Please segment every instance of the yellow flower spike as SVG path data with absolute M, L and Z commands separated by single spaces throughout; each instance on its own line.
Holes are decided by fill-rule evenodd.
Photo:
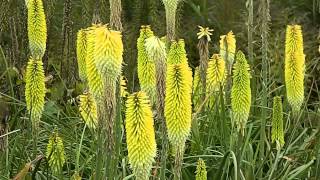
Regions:
M 176 64 L 183 63 L 187 64 L 188 62 L 185 47 L 185 43 L 183 39 L 178 40 L 180 41 L 173 41 L 170 47 L 170 49 L 168 55 L 168 64 Z
M 57 174 L 61 173 L 63 166 L 65 162 L 65 155 L 63 142 L 61 136 L 60 138 L 57 132 L 55 132 L 50 136 L 49 141 L 47 146 L 46 157 L 48 159 L 48 163 L 53 173 L 53 174 Z
M 96 129 L 98 122 L 97 109 L 97 105 L 95 100 L 91 95 L 90 93 L 86 93 L 84 94 L 79 96 L 80 101 L 79 104 L 79 110 L 82 117 L 85 122 L 90 129 Z
M 305 56 L 303 50 L 303 38 L 302 33 L 301 26 L 297 25 L 287 25 L 286 35 L 285 56 L 285 81 L 288 101 L 292 108 L 294 113 L 299 112 L 304 99 L 304 84 L 305 62 Z
M 190 69 L 186 63 L 182 63 L 180 64 L 168 65 L 166 81 L 166 86 L 165 109 L 165 115 L 168 134 L 169 139 L 174 149 L 178 149 L 183 150 L 185 142 L 190 132 L 191 124 L 191 115 L 192 111 L 191 104 L 192 82 L 192 73 Z
M 138 75 L 140 86 L 142 91 L 146 92 L 147 94 L 150 98 L 152 104 L 154 104 L 156 99 L 156 72 L 155 61 L 149 57 L 145 46 L 146 39 L 147 39 L 153 36 L 153 33 L 150 27 L 151 26 L 141 26 L 140 33 L 140 35 L 137 41 L 138 57 L 137 62 L 138 60 Z
M 97 27 L 97 25 L 92 25 L 94 26 L 90 27 L 86 30 L 87 36 L 87 50 L 85 62 L 86 64 L 86 72 L 88 84 L 90 92 L 94 97 L 97 100 L 102 97 L 103 92 L 104 88 L 104 82 L 102 81 L 102 77 L 100 73 L 98 71 L 96 66 L 94 57 L 95 37 L 95 31 Z
M 251 105 L 251 95 L 250 80 L 251 76 L 249 70 L 250 72 L 250 68 L 248 64 L 244 54 L 240 51 L 238 51 L 236 58 L 236 63 L 234 64 L 233 75 L 233 85 L 231 91 L 231 96 L 232 116 L 233 122 L 236 123 L 238 131 L 241 131 L 242 135 L 244 135 L 245 126 L 248 119 Z
M 201 93 L 201 84 L 200 80 L 199 67 L 196 67 L 195 70 L 193 80 L 193 104 L 196 110 L 199 108 L 201 101 L 200 103 Z
M 210 60 L 208 64 L 207 75 L 206 79 L 207 84 L 206 88 L 207 93 L 210 97 L 209 101 L 208 103 L 209 107 L 213 107 L 215 102 L 215 93 L 219 93 L 220 91 L 220 86 L 222 86 L 222 90 L 223 89 L 226 79 L 227 72 L 226 71 L 225 62 L 221 57 L 219 54 L 214 54 Z
M 197 163 L 196 174 L 196 180 L 207 180 L 207 174 L 205 162 L 200 158 Z
M 30 0 L 26 1 L 26 3 L 27 8 L 28 12 L 28 32 L 29 46 L 32 57 L 33 58 L 40 60 L 43 56 L 45 52 L 46 48 L 47 33 L 46 20 L 42 0 Z
M 231 74 L 231 69 L 234 61 L 236 50 L 236 40 L 234 35 L 232 31 L 231 31 L 225 35 L 220 36 L 220 54 L 223 59 L 227 62 L 228 68 L 229 73 Z
M 105 78 L 107 78 L 109 82 L 114 83 L 115 83 L 118 78 L 121 74 L 121 71 L 123 59 L 122 54 L 123 56 L 123 48 L 122 37 L 121 32 L 108 29 L 109 28 L 103 25 L 99 25 L 95 30 L 94 43 L 95 41 L 94 50 L 94 57 L 96 66 L 99 73 Z
M 272 142 L 278 141 L 277 142 L 277 149 L 282 148 L 285 143 L 284 139 L 283 122 L 283 114 L 282 101 L 281 97 L 277 96 L 273 98 L 273 107 L 272 126 Z
M 151 108 L 150 103 L 146 94 L 142 92 L 135 93 L 129 96 L 126 103 L 126 119 L 125 123 L 127 143 L 129 163 L 137 179 L 142 180 L 148 180 L 152 164 L 156 155 L 156 146 L 154 126 L 153 116 Z
M 27 109 L 30 114 L 30 115 L 32 122 L 34 128 L 37 128 L 44 109 L 45 99 L 45 91 L 46 93 L 45 84 L 45 77 L 43 68 L 43 64 L 41 60 L 31 59 L 30 59 L 27 66 L 26 71 L 26 76 L 25 78 L 26 82 L 25 93 Z
M 82 29 L 78 31 L 77 36 L 76 49 L 78 64 L 78 68 L 79 76 L 82 81 L 86 81 L 86 61 L 85 63 L 86 55 L 86 50 L 87 44 L 86 33 L 84 29 Z

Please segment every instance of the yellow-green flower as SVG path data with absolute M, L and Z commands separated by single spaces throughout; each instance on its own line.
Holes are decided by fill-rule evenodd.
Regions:
M 108 82 L 115 84 L 116 81 L 121 74 L 122 63 L 123 59 L 122 54 L 123 56 L 123 48 L 122 37 L 121 32 L 117 31 L 111 30 L 105 25 L 98 25 L 94 32 L 94 36 L 90 36 L 90 38 L 94 38 L 94 58 L 96 66 L 98 71 L 103 77 L 103 78 L 108 80 Z
M 198 39 L 201 39 L 202 37 L 206 37 L 207 41 L 209 42 L 211 41 L 211 37 L 209 37 L 213 34 L 211 33 L 215 30 L 208 28 L 210 27 L 203 28 L 205 27 L 199 26 L 198 25 L 199 29 L 200 32 L 197 33 Z
M 86 33 L 84 29 L 82 29 L 78 31 L 77 36 L 77 40 L 76 44 L 77 46 L 76 48 L 78 64 L 78 68 L 79 76 L 82 81 L 85 81 L 86 79 L 86 61 L 85 63 L 86 55 L 87 41 L 86 37 Z
M 165 115 L 168 134 L 169 140 L 172 144 L 173 148 L 183 150 L 185 142 L 190 132 L 191 124 L 191 110 L 192 112 L 191 104 L 192 82 L 192 73 L 190 69 L 187 64 L 183 63 L 179 64 L 174 64 L 168 65 L 166 81 L 166 86 L 165 109 Z
M 178 40 L 180 41 L 173 41 L 171 44 L 170 49 L 168 55 L 168 64 L 176 64 L 183 63 L 187 64 L 188 62 L 185 47 L 185 43 L 183 39 Z
M 32 57 L 33 58 L 40 60 L 43 56 L 45 52 L 46 48 L 47 33 L 46 20 L 42 0 L 27 0 L 26 3 L 27 8 L 28 12 L 28 32 L 29 46 Z
M 82 117 L 85 122 L 89 128 L 94 129 L 96 129 L 98 122 L 97 109 L 97 105 L 95 100 L 91 95 L 90 93 L 86 93 L 84 94 L 79 96 L 80 101 L 79 106 L 79 110 Z
M 285 81 L 288 101 L 292 108 L 295 113 L 299 111 L 303 102 L 304 98 L 304 85 L 305 63 L 305 56 L 303 50 L 303 38 L 302 33 L 301 26 L 297 25 L 287 25 L 286 35 L 285 56 Z
M 281 97 L 277 96 L 273 98 L 273 107 L 272 126 L 272 142 L 278 141 L 277 142 L 277 148 L 281 148 L 285 143 L 284 139 L 283 122 L 283 116 L 282 101 Z
M 57 132 L 55 132 L 50 136 L 49 141 L 47 147 L 46 158 L 48 159 L 48 163 L 53 173 L 53 174 L 57 174 L 61 173 L 63 166 L 65 162 L 65 155 L 63 142 L 61 136 L 60 138 Z
M 207 174 L 205 162 L 200 158 L 198 161 L 196 171 L 196 180 L 207 180 Z
M 211 107 L 213 107 L 215 102 L 215 97 L 220 91 L 220 87 L 222 87 L 222 91 L 225 83 L 227 73 L 226 71 L 225 62 L 221 57 L 219 54 L 214 54 L 210 60 L 208 64 L 207 75 L 206 79 L 207 85 L 206 84 L 207 91 L 206 91 L 209 96 L 209 100 L 208 105 Z
M 236 50 L 236 40 L 234 35 L 232 31 L 231 31 L 225 35 L 220 36 L 220 53 L 221 57 L 225 60 L 228 66 L 228 70 L 231 75 L 231 69 L 234 61 Z
M 153 33 L 150 27 L 151 26 L 141 26 L 140 33 L 140 35 L 137 41 L 138 59 L 137 58 L 138 64 L 138 76 L 141 90 L 147 93 L 147 94 L 150 98 L 152 104 L 154 104 L 156 99 L 156 72 L 155 61 L 149 56 L 148 55 L 145 44 L 147 39 L 153 36 Z
M 133 94 L 128 97 L 126 105 L 126 119 L 125 123 L 127 143 L 129 163 L 137 179 L 142 180 L 148 180 L 152 164 L 156 155 L 156 146 L 154 126 L 153 116 L 151 108 L 150 103 L 147 96 L 144 92 L 139 92 Z
M 175 37 L 175 29 L 176 13 L 178 5 L 181 0 L 162 0 L 165 7 L 166 15 L 167 35 L 168 34 L 169 41 L 173 40 Z
M 40 60 L 33 59 L 31 58 L 28 63 L 26 70 L 26 75 L 25 80 L 26 82 L 25 93 L 27 109 L 30 114 L 30 115 L 32 122 L 34 128 L 37 128 L 44 109 L 45 99 L 45 91 L 46 93 L 45 84 L 45 78 L 42 61 Z
M 250 69 L 244 54 L 240 51 L 238 51 L 236 59 L 236 63 L 234 64 L 233 75 L 233 85 L 231 91 L 231 96 L 232 116 L 233 122 L 236 123 L 238 131 L 242 131 L 241 132 L 243 136 L 245 128 L 249 115 L 251 104 L 251 95 L 250 80 L 251 76 L 249 70 L 250 72 Z
M 95 62 L 94 50 L 95 44 L 95 31 L 97 27 L 97 25 L 94 25 L 86 29 L 87 37 L 87 50 L 85 62 L 86 64 L 86 72 L 88 84 L 90 92 L 95 98 L 96 100 L 102 97 L 104 89 L 104 82 L 102 81 L 102 77 L 100 73 L 98 71 Z

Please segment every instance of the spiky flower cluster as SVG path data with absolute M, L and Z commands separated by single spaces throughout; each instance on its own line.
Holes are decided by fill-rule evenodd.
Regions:
M 151 108 L 150 103 L 147 96 L 144 92 L 140 92 L 132 94 L 128 97 L 126 105 L 126 119 L 125 123 L 127 143 L 129 163 L 137 179 L 141 180 L 145 180 L 149 179 L 150 171 L 156 155 L 156 146 L 154 126 L 153 117 Z
M 28 13 L 28 32 L 29 46 L 32 57 L 33 58 L 37 59 L 41 59 L 43 56 L 45 52 L 46 48 L 47 32 L 46 21 L 42 0 L 29 0 L 25 2 L 27 7 Z
M 206 81 L 207 82 L 206 89 L 207 94 L 210 96 L 208 104 L 212 108 L 215 102 L 215 96 L 217 92 L 220 92 L 220 88 L 222 88 L 223 91 L 224 84 L 226 79 L 227 72 L 226 71 L 225 62 L 221 57 L 219 54 L 214 54 L 210 60 L 208 64 L 207 74 Z
M 175 35 L 175 23 L 176 17 L 175 19 L 176 13 L 176 12 L 178 5 L 181 0 L 162 0 L 165 7 L 166 14 L 166 18 L 167 30 L 168 37 L 170 41 L 174 39 Z
M 120 32 L 109 29 L 106 25 L 98 25 L 93 34 L 87 38 L 93 38 L 94 46 L 94 58 L 95 64 L 99 73 L 106 79 L 111 83 L 115 83 L 121 74 L 121 70 L 123 58 L 122 57 L 123 53 L 123 49 L 122 36 Z M 93 40 L 88 40 L 91 41 Z
M 272 125 L 272 142 L 278 141 L 277 142 L 279 146 L 279 147 L 277 145 L 277 148 L 280 148 L 285 144 L 284 138 L 283 123 L 283 114 L 282 101 L 281 97 L 277 96 L 273 98 L 273 108 Z
M 192 73 L 188 65 L 184 63 L 174 64 L 168 65 L 166 83 L 165 111 L 166 124 L 167 126 L 169 140 L 174 148 L 183 150 L 184 145 L 187 138 L 190 132 L 191 124 L 191 104 L 192 82 Z
M 86 33 L 84 29 L 80 29 L 77 34 L 76 50 L 77 54 L 78 68 L 79 76 L 82 81 L 86 81 L 86 64 L 85 60 L 86 58 L 87 42 Z
M 197 163 L 196 174 L 196 180 L 207 180 L 207 174 L 205 162 L 200 158 Z
M 45 97 L 45 91 L 46 93 L 45 84 L 45 78 L 42 61 L 40 60 L 33 59 L 31 58 L 28 63 L 26 70 L 26 75 L 25 79 L 26 83 L 25 92 L 26 99 L 27 109 L 30 114 L 30 115 L 33 125 L 34 128 L 37 128 L 39 122 L 42 115 L 43 109 L 44 111 Z
M 140 33 L 140 35 L 137 41 L 138 58 L 137 60 L 138 64 L 137 69 L 138 67 L 138 75 L 140 86 L 142 91 L 146 92 L 147 94 L 150 98 L 152 104 L 154 104 L 156 99 L 156 72 L 155 61 L 153 61 L 153 59 L 149 57 L 146 48 L 151 45 L 145 46 L 146 40 L 147 39 L 151 37 L 153 37 L 153 33 L 150 27 L 151 26 L 141 26 Z
M 233 122 L 235 122 L 237 126 L 238 131 L 242 131 L 241 132 L 243 136 L 246 124 L 246 123 L 248 119 L 251 105 L 251 95 L 250 80 L 251 76 L 249 71 L 250 69 L 244 54 L 240 51 L 238 51 L 236 59 L 236 63 L 234 64 L 233 75 L 233 85 L 231 91 L 231 96 L 232 116 Z
M 183 39 L 178 40 L 180 41 L 173 41 L 171 44 L 170 49 L 168 55 L 168 64 L 177 64 L 182 63 L 187 64 L 187 57 L 185 47 L 185 43 Z
M 227 62 L 228 68 L 229 73 L 231 74 L 231 71 L 230 73 L 233 64 L 236 52 L 236 40 L 234 35 L 232 31 L 231 31 L 226 35 L 220 36 L 220 54 L 223 59 Z
M 49 165 L 51 169 L 54 174 L 58 174 L 62 172 L 61 171 L 65 162 L 65 155 L 63 142 L 61 136 L 60 138 L 57 132 L 55 132 L 50 136 L 49 141 L 47 146 L 46 157 L 48 160 Z
M 96 129 L 98 122 L 97 109 L 97 105 L 95 100 L 90 93 L 84 93 L 84 94 L 79 96 L 80 101 L 79 106 L 79 110 L 82 117 L 85 122 L 89 128 L 94 129 Z
M 285 81 L 288 101 L 292 108 L 295 113 L 299 111 L 303 102 L 304 96 L 304 85 L 305 63 L 305 56 L 303 50 L 303 38 L 302 33 L 301 26 L 297 25 L 287 25 L 286 35 L 285 56 Z
M 197 33 L 198 39 L 200 39 L 204 37 L 206 38 L 209 43 L 211 41 L 211 37 L 209 37 L 213 34 L 211 33 L 215 30 L 208 28 L 210 27 L 203 28 L 205 27 L 199 26 L 198 25 L 199 29 L 200 32 Z

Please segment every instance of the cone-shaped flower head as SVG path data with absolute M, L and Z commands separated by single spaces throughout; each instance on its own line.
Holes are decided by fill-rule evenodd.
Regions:
M 170 49 L 168 55 L 168 64 L 176 64 L 183 63 L 187 64 L 187 57 L 185 47 L 185 43 L 183 39 L 178 40 L 180 41 L 173 41 L 170 47 Z
M 219 54 L 214 54 L 210 60 L 208 64 L 207 77 L 207 88 L 208 92 L 217 91 L 221 90 L 220 89 L 220 85 L 223 87 L 226 79 L 226 71 L 225 62 L 221 57 Z
M 33 124 L 33 127 L 37 128 L 39 122 L 42 115 L 43 109 L 44 111 L 45 97 L 45 91 L 46 93 L 45 84 L 45 77 L 43 68 L 43 64 L 41 60 L 31 59 L 30 59 L 27 66 L 26 71 L 26 75 L 25 79 L 26 83 L 25 92 L 26 101 L 27 109 L 30 114 L 31 119 Z
M 49 141 L 47 147 L 46 157 L 47 157 L 49 165 L 53 173 L 53 174 L 57 174 L 61 173 L 61 171 L 65 162 L 65 155 L 63 142 L 61 136 L 60 138 L 57 132 L 55 132 L 50 136 Z
M 92 129 L 96 129 L 98 119 L 97 112 L 97 105 L 95 100 L 90 93 L 86 93 L 84 94 L 79 96 L 80 101 L 79 104 L 79 110 L 82 117 L 88 127 Z
M 109 82 L 115 83 L 118 78 L 121 74 L 122 63 L 123 59 L 122 54 L 123 56 L 123 49 L 122 36 L 120 32 L 118 31 L 110 30 L 108 27 L 101 25 L 95 29 L 95 36 L 90 36 L 95 38 L 94 39 L 94 57 L 96 65 L 97 68 L 99 73 L 105 78 L 107 78 Z
M 200 158 L 197 163 L 196 174 L 196 180 L 207 180 L 207 174 L 205 162 Z
M 26 3 L 27 8 L 28 12 L 28 32 L 29 46 L 32 57 L 40 60 L 43 56 L 45 52 L 46 48 L 47 32 L 46 21 L 42 0 L 27 0 Z
M 193 80 L 193 104 L 195 107 L 195 109 L 198 109 L 200 105 L 201 101 L 200 103 L 201 91 L 201 85 L 200 78 L 199 67 L 196 67 L 195 70 Z
M 220 91 L 220 87 L 221 85 L 223 90 L 223 88 L 226 80 L 227 70 L 226 72 L 225 62 L 221 57 L 219 54 L 214 54 L 210 60 L 208 64 L 207 74 L 206 81 L 207 82 L 206 89 L 207 94 L 210 96 L 209 99 L 208 105 L 211 107 L 213 107 L 215 103 L 216 92 L 217 93 L 221 92 Z
M 129 163 L 137 179 L 141 180 L 145 180 L 149 179 L 150 171 L 156 155 L 156 146 L 154 126 L 153 117 L 151 108 L 150 103 L 147 96 L 144 92 L 140 92 L 132 94 L 128 97 L 126 105 L 126 119 L 125 123 L 127 143 Z
M 283 116 L 282 101 L 281 97 L 277 96 L 273 98 L 273 107 L 272 126 L 272 142 L 277 141 L 277 148 L 281 148 L 285 143 L 284 139 L 283 122 Z
M 151 58 L 148 55 L 145 44 L 147 38 L 153 37 L 153 33 L 150 27 L 151 26 L 142 26 L 140 30 L 140 35 L 137 41 L 138 57 L 137 62 L 138 60 L 138 76 L 141 89 L 143 91 L 149 96 L 152 104 L 154 104 L 156 99 L 156 72 L 155 61 Z
M 233 75 L 233 85 L 231 91 L 231 98 L 232 114 L 233 122 L 235 122 L 237 126 L 238 131 L 242 131 L 241 132 L 243 136 L 246 124 L 246 123 L 248 119 L 251 105 L 251 95 L 250 80 L 251 76 L 249 70 L 250 72 L 250 69 L 244 54 L 240 51 L 238 51 L 236 59 L 236 63 L 234 64 Z
M 94 40 L 95 34 L 94 30 L 95 31 L 97 27 L 97 25 L 94 25 L 86 29 L 87 43 L 87 50 L 85 62 L 86 64 L 86 72 L 88 84 L 90 92 L 94 97 L 96 100 L 102 97 L 102 93 L 104 89 L 104 82 L 102 81 L 102 77 L 100 73 L 98 71 L 95 63 L 94 54 L 94 50 L 95 44 Z
M 304 96 L 304 84 L 305 62 L 305 56 L 303 50 L 303 40 L 301 26 L 297 25 L 287 25 L 286 35 L 285 56 L 285 81 L 288 101 L 292 108 L 294 112 L 298 112 L 300 109 L 303 102 Z
M 222 58 L 226 61 L 228 66 L 228 70 L 231 71 L 232 66 L 234 61 L 236 50 L 236 40 L 234 35 L 232 31 L 231 31 L 225 35 L 220 36 L 220 54 Z M 230 73 L 232 72 L 228 72 Z
M 168 134 L 169 139 L 174 149 L 178 149 L 183 150 L 184 145 L 187 138 L 190 132 L 191 124 L 191 104 L 192 82 L 192 73 L 190 69 L 187 64 L 183 63 L 177 64 L 168 65 L 166 83 L 165 111 L 165 115 Z
M 77 55 L 78 67 L 79 76 L 82 81 L 86 81 L 86 61 L 85 63 L 86 55 L 86 50 L 87 44 L 86 33 L 84 29 L 80 29 L 77 34 L 77 39 L 76 46 L 77 44 L 76 51 Z

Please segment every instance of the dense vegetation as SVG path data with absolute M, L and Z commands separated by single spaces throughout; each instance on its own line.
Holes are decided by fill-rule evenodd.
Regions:
M 0 179 L 161 179 L 320 179 L 320 45 L 320 0 L 226 0 L 222 1 L 208 0 L 114 0 L 107 1 L 95 0 L 44 0 L 28 0 L 24 2 L 17 0 L 1 0 L 0 6 Z

